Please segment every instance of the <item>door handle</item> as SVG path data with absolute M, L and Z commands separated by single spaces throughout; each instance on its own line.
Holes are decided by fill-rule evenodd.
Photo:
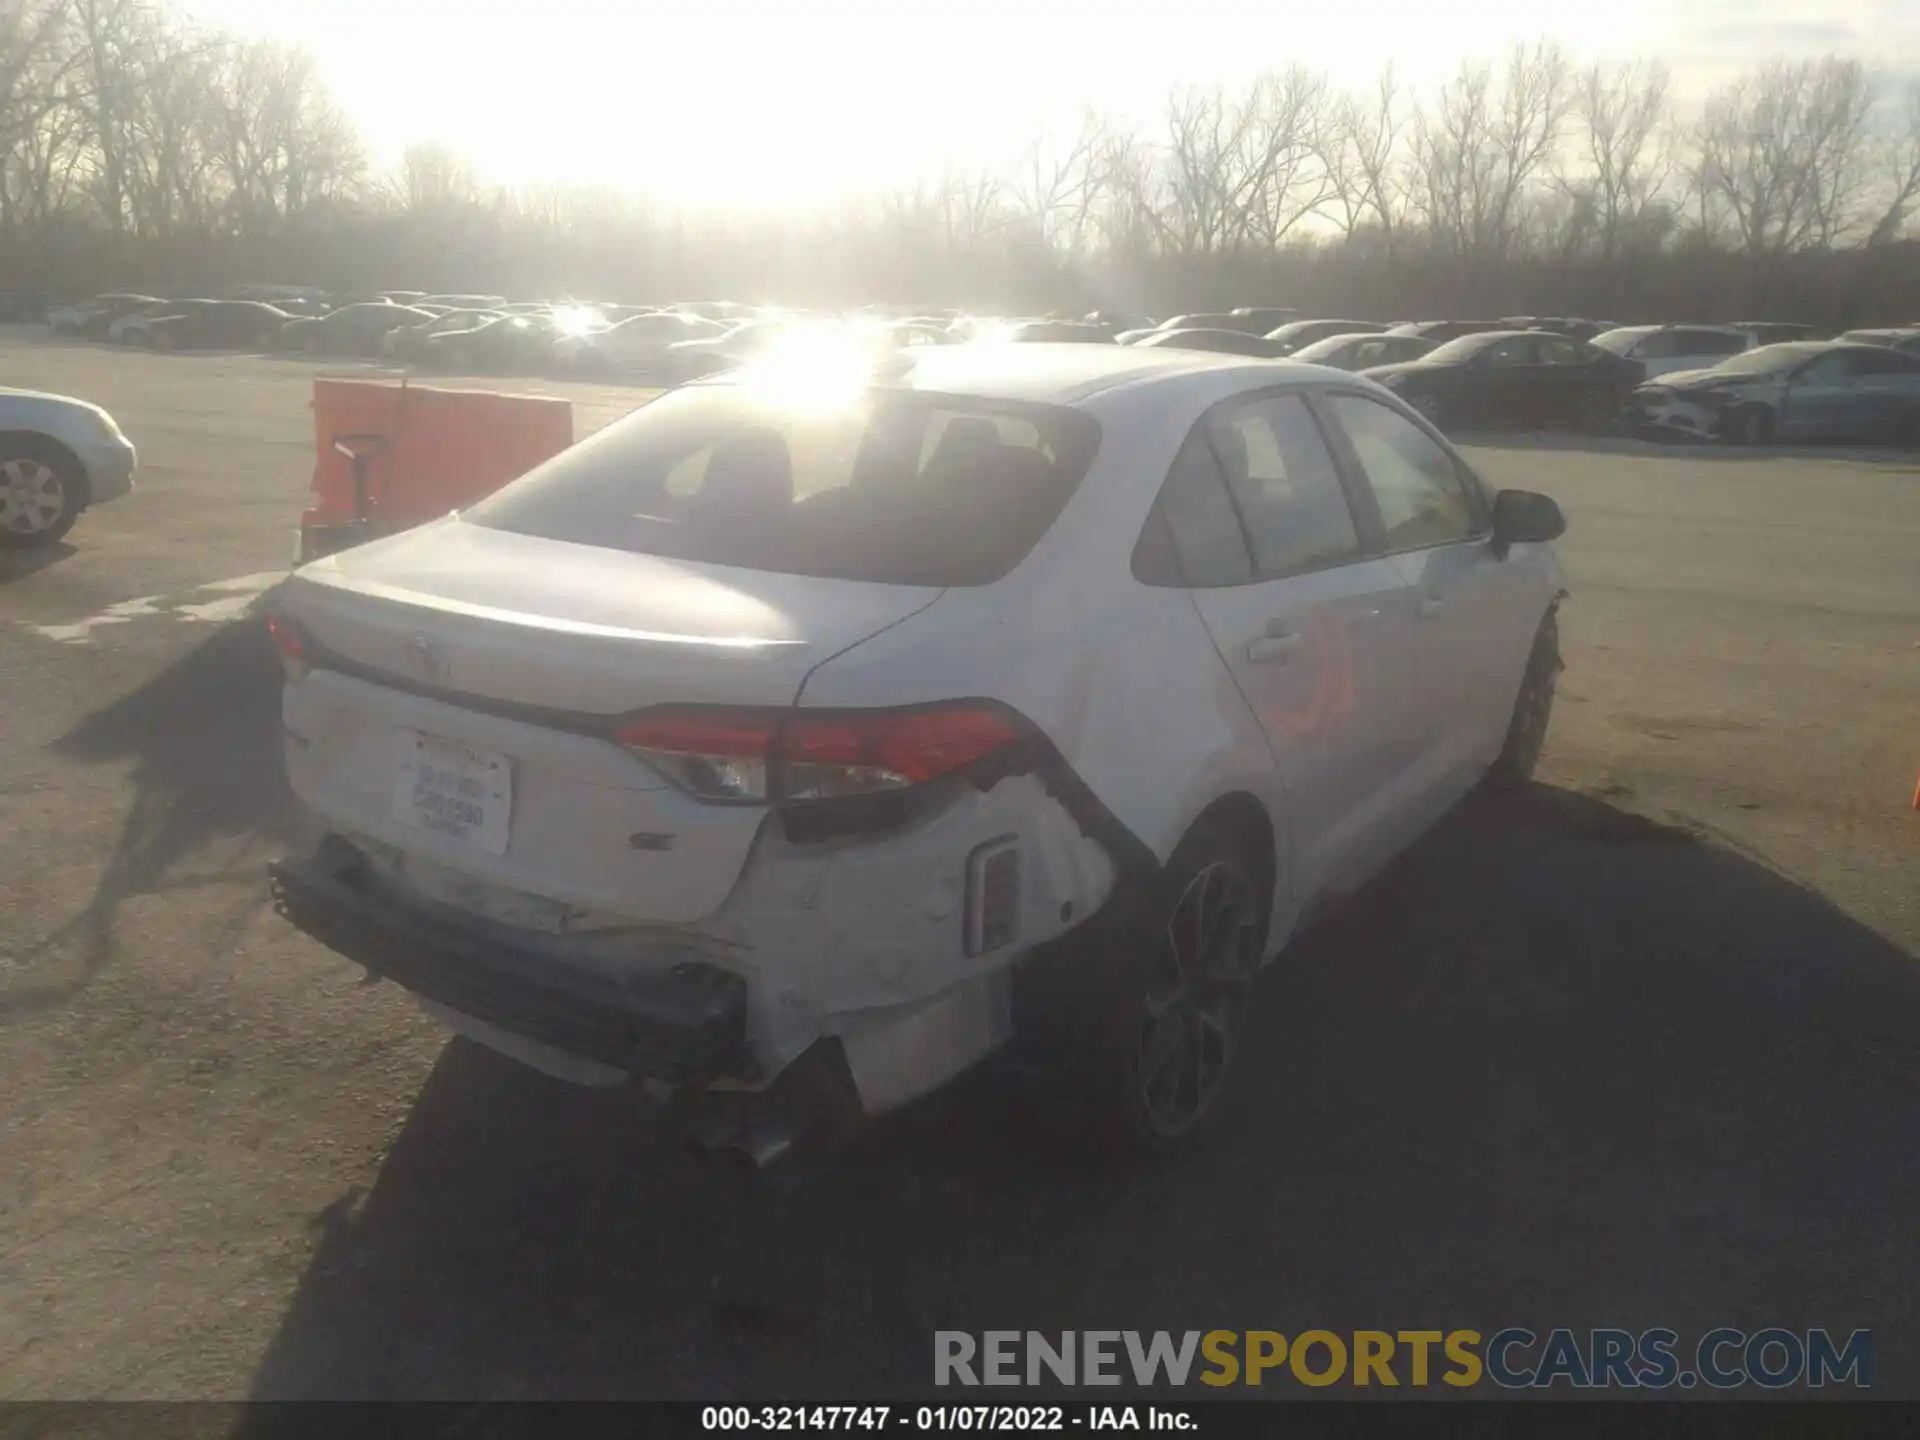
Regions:
M 1252 663 L 1281 663 L 1301 648 L 1303 638 L 1297 631 L 1281 634 L 1267 634 L 1251 642 L 1247 649 L 1247 660 Z
M 1419 619 L 1435 619 L 1444 611 L 1445 606 L 1440 597 L 1433 595 L 1422 596 L 1418 604 L 1417 612 Z

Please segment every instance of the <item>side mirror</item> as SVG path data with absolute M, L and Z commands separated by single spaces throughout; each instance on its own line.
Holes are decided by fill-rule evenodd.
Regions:
M 1547 543 L 1560 537 L 1566 530 L 1565 518 L 1556 501 L 1546 495 L 1520 490 L 1502 490 L 1496 495 L 1493 508 L 1492 549 L 1496 557 L 1504 559 L 1514 543 Z

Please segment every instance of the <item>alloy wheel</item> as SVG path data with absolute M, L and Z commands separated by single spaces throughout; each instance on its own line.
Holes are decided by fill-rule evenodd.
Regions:
M 28 458 L 16 458 L 0 462 L 0 527 L 16 535 L 35 536 L 49 529 L 58 521 L 66 506 L 64 484 L 57 472 L 39 460 Z
M 1258 963 L 1259 928 L 1254 911 L 1255 886 L 1237 866 L 1221 860 L 1203 868 L 1189 880 L 1153 947 L 1138 1040 L 1140 1097 L 1149 1126 L 1163 1138 L 1172 1139 L 1196 1127 L 1218 1097 L 1237 1044 Z

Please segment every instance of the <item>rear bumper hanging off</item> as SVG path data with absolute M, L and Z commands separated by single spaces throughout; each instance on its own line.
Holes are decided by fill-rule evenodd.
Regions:
M 748 1075 L 753 1069 L 746 1037 L 747 989 L 743 978 L 709 964 L 686 959 L 660 971 L 618 978 L 446 923 L 377 894 L 356 872 L 353 848 L 336 841 L 311 857 L 276 860 L 269 867 L 275 909 L 296 927 L 347 958 L 423 997 L 543 1044 L 637 1075 L 677 1084 Z

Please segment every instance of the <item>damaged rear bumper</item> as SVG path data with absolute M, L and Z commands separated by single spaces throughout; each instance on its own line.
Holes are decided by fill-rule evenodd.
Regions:
M 874 845 L 787 835 L 769 824 L 725 903 L 690 926 L 593 925 L 551 931 L 528 920 L 539 897 L 489 885 L 481 905 L 471 880 L 432 860 L 355 831 L 334 831 L 311 858 L 282 860 L 272 867 L 274 896 L 283 915 L 322 944 L 419 995 L 444 1024 L 558 1078 L 599 1086 L 639 1075 L 677 1086 L 734 1092 L 758 1116 L 821 1049 L 830 1050 L 860 1115 L 879 1116 L 941 1087 L 1014 1037 L 1013 978 L 1025 958 L 1096 914 L 1124 877 L 1140 878 L 1114 822 L 1057 773 L 1008 775 L 984 788 L 960 784 Z M 1005 906 L 988 907 L 987 858 L 1011 852 L 1019 881 L 998 890 Z M 759 1140 L 730 1142 L 758 1153 Z M 757 1136 L 762 1125 L 731 1127 Z
M 365 883 L 352 846 L 326 845 L 312 858 L 276 860 L 270 867 L 272 893 L 277 911 L 320 943 L 431 1002 L 555 1049 L 632 1074 L 677 1084 L 740 1076 L 752 1067 L 746 1037 L 747 988 L 740 976 L 691 958 L 646 973 L 616 978 L 443 921 L 386 897 Z

